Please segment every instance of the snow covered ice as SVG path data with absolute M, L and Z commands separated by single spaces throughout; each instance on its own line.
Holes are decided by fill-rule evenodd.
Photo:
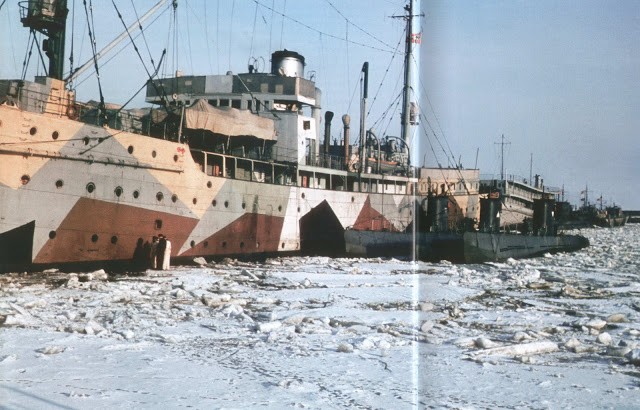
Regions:
M 257 408 L 481 408 L 505 406 L 542 408 L 633 407 L 640 401 L 640 282 L 640 225 L 616 229 L 588 229 L 580 232 L 590 238 L 592 246 L 577 253 L 478 265 L 453 265 L 445 261 L 433 264 L 383 259 L 275 258 L 262 263 L 225 262 L 132 275 L 107 276 L 103 271 L 69 274 L 54 272 L 0 275 L 0 402 L 3 408 Z

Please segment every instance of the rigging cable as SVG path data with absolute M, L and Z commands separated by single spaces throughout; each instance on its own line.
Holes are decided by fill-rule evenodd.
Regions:
M 193 57 L 193 53 L 191 45 L 190 31 L 190 27 L 191 25 L 189 21 L 189 15 L 188 11 L 190 11 L 195 15 L 188 2 L 186 2 L 188 10 L 185 14 L 187 21 L 186 20 L 187 36 L 187 43 L 188 53 L 190 68 L 190 73 L 194 73 Z
M 204 2 L 204 19 L 205 37 L 207 49 L 208 62 L 210 67 L 210 72 L 213 73 L 213 67 L 211 59 L 211 54 L 209 40 L 209 31 L 207 21 L 208 21 L 207 4 L 209 2 Z
M 391 104 L 392 107 L 395 102 L 395 108 L 393 111 L 389 110 L 389 112 L 397 112 L 400 106 L 401 102 L 401 100 L 402 92 L 400 92 L 395 99 Z M 387 135 L 392 122 L 394 118 L 394 114 L 390 115 L 390 116 L 386 126 L 382 133 L 382 135 Z
M 267 56 L 268 55 L 272 52 L 272 40 L 273 24 L 274 10 L 274 6 L 275 0 L 272 0 L 271 15 L 270 23 L 269 42 L 269 48 L 267 52 Z
M 116 11 L 119 18 L 122 23 L 133 47 L 143 66 L 148 77 L 152 76 L 151 75 L 144 61 L 136 44 L 133 39 L 121 14 L 115 3 L 115 0 L 112 0 L 112 3 Z
M 142 25 L 141 25 L 139 16 L 135 7 L 134 2 L 135 1 L 131 0 L 131 2 L 134 12 L 136 19 L 139 23 L 138 26 L 148 53 L 152 66 L 156 66 L 144 32 Z
M 258 10 L 258 5 L 256 4 L 254 15 L 252 33 L 250 47 L 250 51 L 249 55 L 250 59 L 253 55 L 253 48 L 255 33 L 256 29 L 256 25 Z
M 350 69 L 349 60 L 350 62 L 349 53 L 348 30 L 349 26 L 348 21 L 347 20 L 346 25 L 346 44 L 345 42 L 346 48 L 346 61 L 347 77 L 347 89 L 350 89 L 350 85 L 349 78 Z M 351 100 L 349 106 L 350 107 L 351 105 Z
M 31 58 L 32 54 L 33 47 L 35 42 L 35 34 L 33 30 L 30 30 L 29 35 L 29 37 L 27 41 L 27 45 L 31 40 L 31 45 L 26 48 L 25 53 L 25 58 L 24 56 L 22 71 L 21 76 L 21 80 L 25 81 L 27 68 Z
M 138 91 L 136 91 L 132 97 L 128 100 L 116 111 L 115 116 L 119 113 L 148 85 L 145 82 Z M 162 54 L 160 60 L 158 64 L 155 68 L 153 75 L 150 79 L 150 81 L 154 86 L 157 92 L 159 92 L 158 88 L 154 82 L 152 81 L 152 77 L 154 77 L 158 74 L 161 65 L 164 58 L 166 54 L 166 48 Z M 162 88 L 163 93 L 162 100 L 166 102 L 166 93 L 164 93 L 164 88 Z M 164 104 L 165 109 L 169 115 L 170 114 L 166 104 Z
M 324 32 L 318 29 L 312 27 L 308 25 L 281 12 L 277 11 L 273 8 L 266 5 L 262 3 L 258 0 L 253 0 L 254 2 L 267 9 L 282 16 L 283 20 L 283 25 L 285 18 L 311 31 L 322 34 L 327 37 L 342 41 L 347 41 L 346 39 L 341 37 Z M 379 51 L 384 52 L 393 52 L 389 49 L 384 49 L 366 44 L 358 42 L 352 40 L 348 40 L 349 43 L 355 45 Z M 282 43 L 281 46 L 282 49 Z
M 378 87 L 375 94 L 368 111 L 367 114 L 368 116 L 371 112 L 371 110 L 373 105 L 376 101 L 379 93 L 381 89 L 387 75 L 388 74 L 396 55 L 399 48 L 402 42 L 405 38 L 406 34 L 403 34 L 397 44 L 394 52 L 392 55 L 390 62 L 385 71 Z
M 69 57 L 70 67 L 70 73 L 73 73 L 74 59 L 74 49 L 75 27 L 75 0 L 73 0 L 72 7 L 72 16 L 71 35 L 71 39 L 70 48 L 71 48 Z M 73 79 L 66 85 L 69 90 L 73 89 Z
M 177 3 L 174 0 L 173 21 L 173 60 L 172 75 L 174 76 L 177 74 L 178 68 L 178 28 Z
M 325 0 L 334 10 L 350 24 L 363 33 L 377 41 L 383 45 L 391 49 L 394 48 L 388 44 L 374 35 L 368 32 L 354 23 L 349 20 L 341 11 L 337 9 L 335 5 L 329 0 Z
M 220 62 L 219 37 L 220 39 L 219 32 L 219 16 L 220 0 L 217 1 L 216 16 L 216 49 L 217 73 L 220 74 Z
M 422 91 L 423 92 L 435 119 L 439 129 L 447 146 L 449 153 L 444 152 L 447 156 L 450 155 L 453 159 L 453 164 L 456 164 L 455 157 L 444 132 L 440 124 L 438 117 L 435 112 L 432 105 L 429 97 L 423 82 L 420 76 L 418 80 Z M 414 55 L 412 53 L 412 58 L 416 66 L 418 66 L 417 62 Z M 422 111 L 422 107 L 419 107 L 420 111 Z M 425 120 L 427 115 L 424 115 Z M 433 131 L 435 136 L 435 134 L 432 127 L 432 133 Z
M 40 58 L 40 62 L 42 63 L 43 72 L 47 75 L 48 75 L 48 72 L 44 56 L 43 56 L 41 47 L 37 47 L 38 53 Z
M 282 49 L 282 43 L 284 27 L 285 14 L 284 13 L 286 10 L 286 0 L 284 0 L 283 11 L 283 13 L 281 13 L 282 17 L 281 27 L 280 40 L 280 45 L 279 49 Z M 256 2 L 257 4 L 257 1 Z
M 93 16 L 92 5 L 91 0 L 89 7 L 91 10 L 91 18 L 90 18 L 86 0 L 83 0 L 84 7 L 87 20 L 90 41 L 93 55 L 94 65 L 98 85 L 100 100 L 98 108 L 100 113 L 101 126 L 105 124 L 107 120 L 106 109 L 104 101 L 104 96 L 102 91 L 99 70 L 96 53 L 97 55 L 96 47 L 95 36 L 92 30 L 92 26 L 95 27 L 93 20 Z
M 153 74 L 150 73 L 145 63 L 133 38 L 126 25 L 120 12 L 116 5 L 114 0 L 111 1 L 123 25 L 132 45 L 142 64 L 144 69 L 147 74 L 149 81 L 153 86 L 157 94 L 159 94 L 166 107 L 166 95 L 163 87 L 162 94 L 154 80 L 153 79 L 157 74 L 167 49 L 163 50 L 161 59 L 158 65 Z M 129 103 L 140 91 L 138 91 L 125 105 Z M 122 106 L 118 112 L 120 112 L 124 106 Z M 142 29 L 141 24 L 140 27 Z M 146 84 L 142 86 L 144 87 Z
M 233 36 L 230 29 L 229 41 L 228 56 L 228 70 L 231 71 L 231 56 L 232 42 Z M 230 26 L 233 27 L 233 21 L 235 6 L 235 0 L 233 0 L 232 3 L 231 11 Z
M 129 43 L 122 46 L 119 50 L 115 52 L 107 59 L 105 59 L 102 65 L 104 67 L 128 47 Z M 81 80 L 76 81 L 76 87 L 82 84 L 90 78 L 94 74 L 89 74 Z M 162 14 L 155 17 L 147 27 L 149 27 L 154 23 L 160 18 Z M 141 35 L 138 33 L 133 36 L 134 39 L 136 39 Z M 164 64 L 166 67 L 166 60 L 164 60 Z

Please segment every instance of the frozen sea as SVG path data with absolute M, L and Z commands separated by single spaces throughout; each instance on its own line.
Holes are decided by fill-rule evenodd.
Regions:
M 579 252 L 501 263 L 458 265 L 377 259 L 279 258 L 251 264 L 231 260 L 199 267 L 175 267 L 167 271 L 149 271 L 139 275 L 108 276 L 102 272 L 64 274 L 53 271 L 36 274 L 9 274 L 0 276 L 0 409 L 65 408 L 346 408 L 637 408 L 640 398 L 640 224 L 615 229 L 586 229 L 579 232 L 589 238 L 592 246 Z

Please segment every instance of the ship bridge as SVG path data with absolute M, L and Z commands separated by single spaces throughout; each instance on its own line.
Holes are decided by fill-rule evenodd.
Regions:
M 258 73 L 250 66 L 250 73 L 236 74 L 229 72 L 224 75 L 192 76 L 180 76 L 149 81 L 147 85 L 146 98 L 147 103 L 190 106 L 200 100 L 206 101 L 210 106 L 222 109 L 232 109 L 245 110 L 261 117 L 272 119 L 275 125 L 277 144 L 272 148 L 271 155 L 273 160 L 302 164 L 310 154 L 318 155 L 320 137 L 320 111 L 321 92 L 312 81 L 304 78 L 304 57 L 295 52 L 284 50 L 273 53 L 271 73 Z

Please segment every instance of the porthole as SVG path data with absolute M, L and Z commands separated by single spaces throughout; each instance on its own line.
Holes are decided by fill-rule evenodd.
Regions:
M 90 144 L 89 143 L 89 137 L 87 136 L 86 135 L 83 139 L 83 143 L 86 145 Z
M 210 188 L 212 187 L 212 182 L 210 181 L 207 182 L 207 187 Z
M 171 197 L 171 199 L 173 203 L 177 202 L 178 198 L 179 197 L 175 194 L 174 193 Z
M 87 184 L 86 187 L 87 192 L 92 193 L 94 190 L 95 192 L 96 187 L 94 183 L 91 182 Z
M 91 241 L 95 243 L 96 242 L 97 242 L 99 238 L 97 234 L 93 234 L 91 238 Z
M 302 193 L 301 196 L 302 199 L 305 199 L 305 193 Z
M 138 190 L 135 190 L 133 193 L 133 197 L 137 199 L 139 197 L 140 193 Z
M 197 203 L 197 198 L 193 198 L 192 201 L 192 202 L 195 206 Z
M 281 212 L 282 212 L 282 207 L 280 204 L 278 207 L 278 211 Z
M 240 242 L 240 247 L 241 249 L 244 248 L 244 244 L 245 246 L 244 242 Z
M 59 188 L 63 187 L 64 183 L 63 180 L 59 179 L 55 182 L 55 186 L 58 188 Z
M 59 133 L 58 131 L 54 131 L 52 134 L 52 138 L 53 140 L 57 140 L 59 137 Z
M 151 154 L 153 158 L 156 158 L 157 154 L 157 153 L 154 149 Z
M 156 195 L 156 199 L 159 201 L 162 201 L 164 196 L 162 192 L 158 192 Z
M 25 185 L 29 183 L 30 181 L 30 176 L 26 174 L 25 174 L 21 177 L 21 181 L 22 185 Z
M 208 247 L 208 241 L 204 241 L 203 245 L 205 249 L 206 248 Z
M 123 192 L 123 188 L 119 186 L 115 188 L 114 192 L 117 197 L 119 197 L 121 196 Z
M 228 200 L 227 202 L 226 200 L 224 203 L 225 208 L 228 208 L 229 204 Z
M 301 209 L 298 205 L 297 210 L 297 212 L 300 213 Z
M 49 232 L 49 238 L 51 239 L 55 239 L 56 235 L 57 235 L 56 231 L 53 230 Z
M 225 242 L 224 240 L 221 244 L 222 248 L 226 248 L 227 244 L 226 240 Z
M 173 158 L 174 162 L 177 162 L 179 157 L 178 157 L 177 153 Z
M 36 134 L 37 132 L 37 128 L 35 127 L 31 127 L 29 132 L 32 136 Z
M 242 209 L 245 209 L 246 207 L 246 203 L 243 202 L 242 205 Z
M 194 240 L 193 239 L 190 243 L 190 245 L 192 248 L 195 247 L 196 244 Z
M 115 245 L 118 241 L 118 240 L 117 236 L 112 236 L 110 242 L 111 240 L 111 243 Z
M 285 244 L 286 243 L 282 242 L 281 247 L 283 250 L 285 248 Z
M 217 200 L 213 199 L 215 200 L 212 200 L 212 206 L 216 207 L 217 203 Z
M 134 151 L 134 147 L 131 145 L 129 145 L 127 150 L 129 154 L 132 154 Z
M 352 196 L 351 198 L 351 202 L 354 202 L 355 201 L 355 197 Z

